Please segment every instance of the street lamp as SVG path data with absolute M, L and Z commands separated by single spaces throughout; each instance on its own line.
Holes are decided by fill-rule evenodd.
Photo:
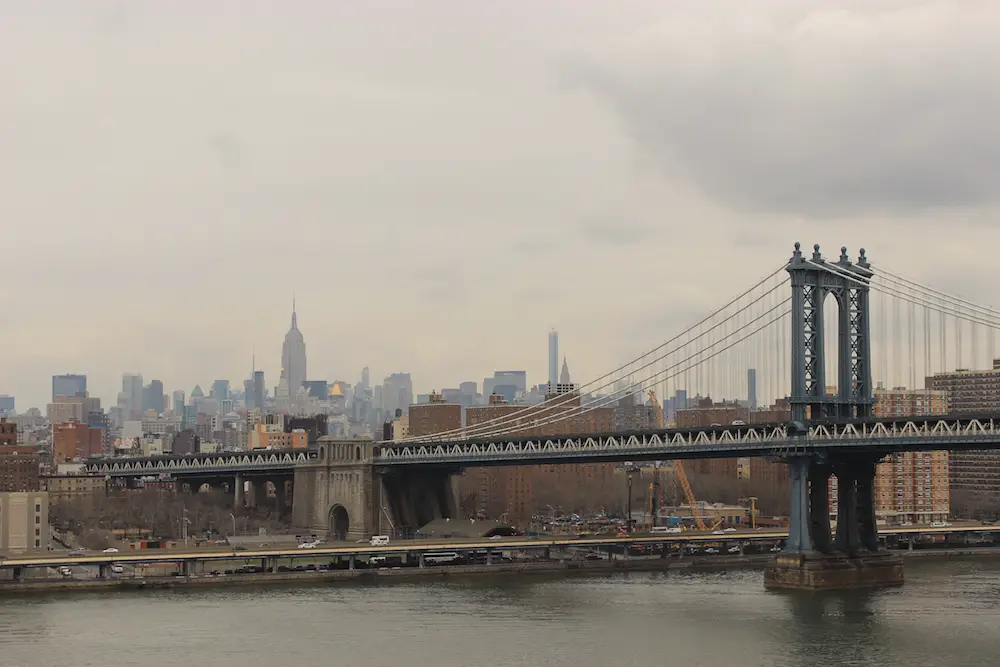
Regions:
M 237 532 L 236 523 L 236 518 L 234 514 L 235 513 L 229 513 L 229 515 L 232 519 L 232 523 L 233 527 L 232 534 L 234 536 L 236 536 Z
M 632 487 L 633 473 L 638 472 L 639 468 L 635 467 L 631 463 L 627 463 L 626 473 L 627 472 L 628 497 L 627 510 L 627 530 L 630 535 L 633 531 L 632 508 Z

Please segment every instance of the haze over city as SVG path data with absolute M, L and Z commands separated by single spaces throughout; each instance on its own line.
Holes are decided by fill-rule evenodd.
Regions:
M 998 134 L 988 129 L 1000 106 L 1000 85 L 985 64 L 997 60 L 999 17 L 992 3 L 864 2 L 836 6 L 764 1 L 745 8 L 717 2 L 548 2 L 527 7 L 438 2 L 253 4 L 62 2 L 0 4 L 0 82 L 5 92 L 0 124 L 0 201 L 6 278 L 0 286 L 0 392 L 16 395 L 21 409 L 48 403 L 52 374 L 86 372 L 91 393 L 113 402 L 125 371 L 160 378 L 168 389 L 248 376 L 253 353 L 273 386 L 294 294 L 315 377 L 355 381 L 362 365 L 377 377 L 408 370 L 419 393 L 512 366 L 545 381 L 545 331 L 558 327 L 576 379 L 586 380 L 655 345 L 787 259 L 793 238 L 834 248 L 856 239 L 880 265 L 981 302 L 990 302 L 989 257 L 996 242 Z

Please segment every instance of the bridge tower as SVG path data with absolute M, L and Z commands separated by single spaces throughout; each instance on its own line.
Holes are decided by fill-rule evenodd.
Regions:
M 802 254 L 799 243 L 795 243 L 793 254 L 787 266 L 792 288 L 791 320 L 792 324 L 792 388 L 791 397 L 792 421 L 803 422 L 828 418 L 866 418 L 871 416 L 874 399 L 872 393 L 869 303 L 869 281 L 873 274 L 862 248 L 856 265 L 849 260 L 846 247 L 842 248 L 839 260 L 825 268 L 827 262 L 820 253 L 820 246 L 815 244 L 812 256 L 807 258 Z M 826 355 L 824 334 L 828 325 L 838 330 L 837 395 L 826 396 Z M 827 323 L 824 316 L 824 303 L 829 296 L 837 300 L 838 321 Z
M 851 262 L 844 247 L 836 263 L 827 263 L 816 244 L 810 257 L 804 256 L 797 242 L 787 267 L 792 287 L 791 324 L 792 333 L 791 422 L 787 428 L 790 438 L 806 437 L 817 424 L 831 420 L 870 419 L 874 402 L 872 389 L 869 302 L 869 284 L 873 273 L 862 248 L 857 263 Z M 874 476 L 882 451 L 856 451 L 841 453 L 806 454 L 793 446 L 777 455 L 788 465 L 792 491 L 787 545 L 764 573 L 767 587 L 816 589 L 899 584 L 902 580 L 902 562 L 879 548 L 874 499 Z M 824 334 L 827 326 L 836 327 L 838 348 L 837 391 L 832 397 L 826 394 Z M 831 475 L 837 477 L 837 531 L 831 535 L 829 491 Z M 826 298 L 833 296 L 837 304 L 837 321 L 826 323 L 823 310 Z

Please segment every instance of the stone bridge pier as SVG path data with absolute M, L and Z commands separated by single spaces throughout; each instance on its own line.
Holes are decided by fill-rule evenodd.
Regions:
M 318 458 L 296 465 L 293 486 L 294 495 L 292 520 L 295 528 L 326 537 L 331 541 L 354 541 L 382 534 L 396 536 L 407 533 L 435 519 L 457 517 L 457 495 L 454 490 L 452 473 L 438 470 L 413 470 L 387 471 L 376 469 L 373 458 L 377 445 L 367 438 L 343 438 L 323 437 L 318 440 Z
M 798 456 L 785 460 L 790 467 L 791 505 L 789 517 L 789 534 L 785 549 L 765 571 L 765 586 L 773 588 L 826 589 L 894 585 L 903 583 L 903 565 L 899 557 L 880 549 L 875 512 L 874 485 L 875 468 L 882 454 L 860 453 L 840 457 Z M 831 475 L 837 478 L 837 522 L 835 531 L 831 531 L 829 489 Z

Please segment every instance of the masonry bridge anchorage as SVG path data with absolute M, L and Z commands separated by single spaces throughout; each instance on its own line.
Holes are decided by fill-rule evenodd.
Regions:
M 318 457 L 295 466 L 294 479 L 293 522 L 296 527 L 317 534 L 327 535 L 330 539 L 355 541 L 379 534 L 406 535 L 437 518 L 458 518 L 457 490 L 455 486 L 455 474 L 460 471 L 459 467 L 436 467 L 396 469 L 379 468 L 375 463 L 376 445 L 368 438 L 341 439 L 325 437 L 318 441 Z
M 873 271 L 863 249 L 854 262 L 843 248 L 837 261 L 827 261 L 815 245 L 812 254 L 804 254 L 797 242 L 785 269 L 790 277 L 791 391 L 791 422 L 783 429 L 790 445 L 772 455 L 788 465 L 792 484 L 788 546 L 765 571 L 765 586 L 813 589 L 901 584 L 903 573 L 901 560 L 878 549 L 873 491 L 875 466 L 893 447 L 869 440 L 843 448 L 794 447 L 799 437 L 805 445 L 810 426 L 820 422 L 871 421 L 873 408 L 869 295 Z M 321 438 L 317 456 L 295 464 L 293 519 L 296 527 L 342 540 L 358 540 L 374 534 L 400 534 L 436 519 L 458 516 L 453 475 L 475 460 L 452 461 L 450 465 L 387 465 L 389 457 L 369 440 Z M 835 378 L 827 378 L 825 341 L 828 328 L 836 332 L 837 365 Z M 838 521 L 833 533 L 829 516 L 829 485 L 832 475 L 837 479 Z M 836 303 L 835 316 L 827 322 L 823 306 L 830 298 Z M 827 395 L 827 381 L 836 381 L 836 395 Z M 525 464 L 526 459 L 510 458 L 501 465 Z M 715 456 L 739 455 L 715 452 Z

